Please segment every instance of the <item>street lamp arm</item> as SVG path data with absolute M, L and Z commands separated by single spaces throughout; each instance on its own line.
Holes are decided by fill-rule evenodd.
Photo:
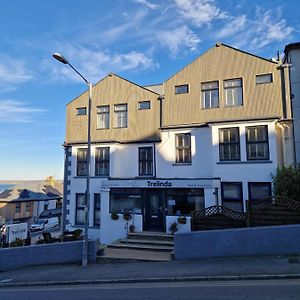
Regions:
M 79 71 L 68 62 L 67 64 L 82 78 L 89 87 L 90 85 L 90 83 Z
M 54 53 L 52 56 L 57 60 L 62 63 L 65 64 L 69 65 L 86 83 L 89 87 L 90 86 L 90 82 L 74 67 L 73 66 L 62 54 L 58 53 Z

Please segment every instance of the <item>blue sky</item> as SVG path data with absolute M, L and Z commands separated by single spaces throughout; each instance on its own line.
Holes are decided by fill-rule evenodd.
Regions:
M 70 69 L 52 58 L 53 52 L 61 52 L 85 76 L 94 83 L 111 71 L 141 85 L 159 83 L 165 80 L 219 41 L 267 58 L 275 57 L 278 50 L 283 51 L 285 44 L 300 41 L 300 4 L 298 0 L 273 1 L 239 0 L 162 0 L 53 0 L 49 1 L 33 0 L 0 0 L 0 145 L 0 180 L 25 179 L 41 179 L 52 174 L 57 178 L 63 178 L 63 151 L 62 146 L 65 134 L 65 104 L 87 89 L 81 79 Z

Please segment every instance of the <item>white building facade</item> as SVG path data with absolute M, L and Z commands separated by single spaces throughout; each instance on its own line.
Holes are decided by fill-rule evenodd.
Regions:
M 292 122 L 289 117 L 289 98 L 282 91 L 282 78 L 279 73 L 280 63 L 266 60 L 224 45 L 218 44 L 201 57 L 158 87 L 143 88 L 112 74 L 95 85 L 96 98 L 92 112 L 92 122 L 94 133 L 92 132 L 90 201 L 89 206 L 89 236 L 105 244 L 126 236 L 127 232 L 134 226 L 135 231 L 155 231 L 170 232 L 170 227 L 181 216 L 186 217 L 186 224 L 178 224 L 178 231 L 191 231 L 191 213 L 211 206 L 220 205 L 241 212 L 246 210 L 246 200 L 253 201 L 263 200 L 272 196 L 272 177 L 276 172 L 277 167 L 294 163 Z M 86 155 L 85 130 L 86 114 L 82 113 L 86 99 L 82 96 L 72 101 L 68 106 L 67 132 L 65 164 L 65 203 L 66 221 L 76 229 L 84 226 L 84 212 L 86 180 Z M 232 67 L 230 73 L 224 66 L 207 73 L 205 65 L 213 58 L 216 64 L 226 58 L 229 65 L 241 61 L 245 63 L 244 69 Z M 125 218 L 128 212 L 133 216 L 128 222 Z M 164 95 L 156 93 L 159 89 Z M 110 94 L 106 94 L 108 89 L 110 87 Z M 117 92 L 113 87 L 118 86 Z

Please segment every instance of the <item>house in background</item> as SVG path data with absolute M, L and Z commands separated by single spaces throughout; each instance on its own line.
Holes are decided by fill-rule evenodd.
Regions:
M 61 209 L 63 185 L 60 181 L 56 181 L 51 177 L 50 177 L 43 181 L 30 181 L 20 184 L 15 185 L 12 189 L 7 189 L 0 193 L 0 215 L 7 223 L 22 222 L 27 222 L 30 224 L 36 220 L 45 211 L 50 212 L 57 209 Z
M 293 124 L 290 100 L 288 69 L 279 61 L 269 60 L 240 50 L 224 44 L 217 44 L 162 84 L 143 87 L 111 73 L 94 85 L 91 112 L 91 169 L 89 215 L 89 236 L 99 239 L 101 243 L 108 243 L 126 236 L 126 221 L 123 217 L 127 211 L 135 212 L 130 224 L 134 223 L 136 231 L 154 231 L 169 232 L 171 224 L 177 221 L 178 216 L 186 216 L 187 223 L 179 227 L 179 231 L 190 231 L 191 211 L 204 209 L 210 206 L 221 205 L 236 211 L 246 211 L 246 200 L 257 201 L 272 197 L 272 177 L 278 166 L 294 164 Z M 66 220 L 76 228 L 84 227 L 84 217 L 87 157 L 87 111 L 88 91 L 67 104 L 67 127 L 65 147 L 65 190 Z M 112 219 L 112 213 L 118 214 L 119 220 Z

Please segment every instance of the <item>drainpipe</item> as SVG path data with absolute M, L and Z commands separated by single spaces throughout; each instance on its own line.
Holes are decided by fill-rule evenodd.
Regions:
M 64 151 L 64 176 L 63 195 L 62 216 L 61 217 L 61 225 L 62 235 L 66 229 L 66 220 L 67 204 L 67 200 L 68 182 L 68 164 L 69 152 L 68 154 L 69 147 L 65 144 L 63 145 Z

